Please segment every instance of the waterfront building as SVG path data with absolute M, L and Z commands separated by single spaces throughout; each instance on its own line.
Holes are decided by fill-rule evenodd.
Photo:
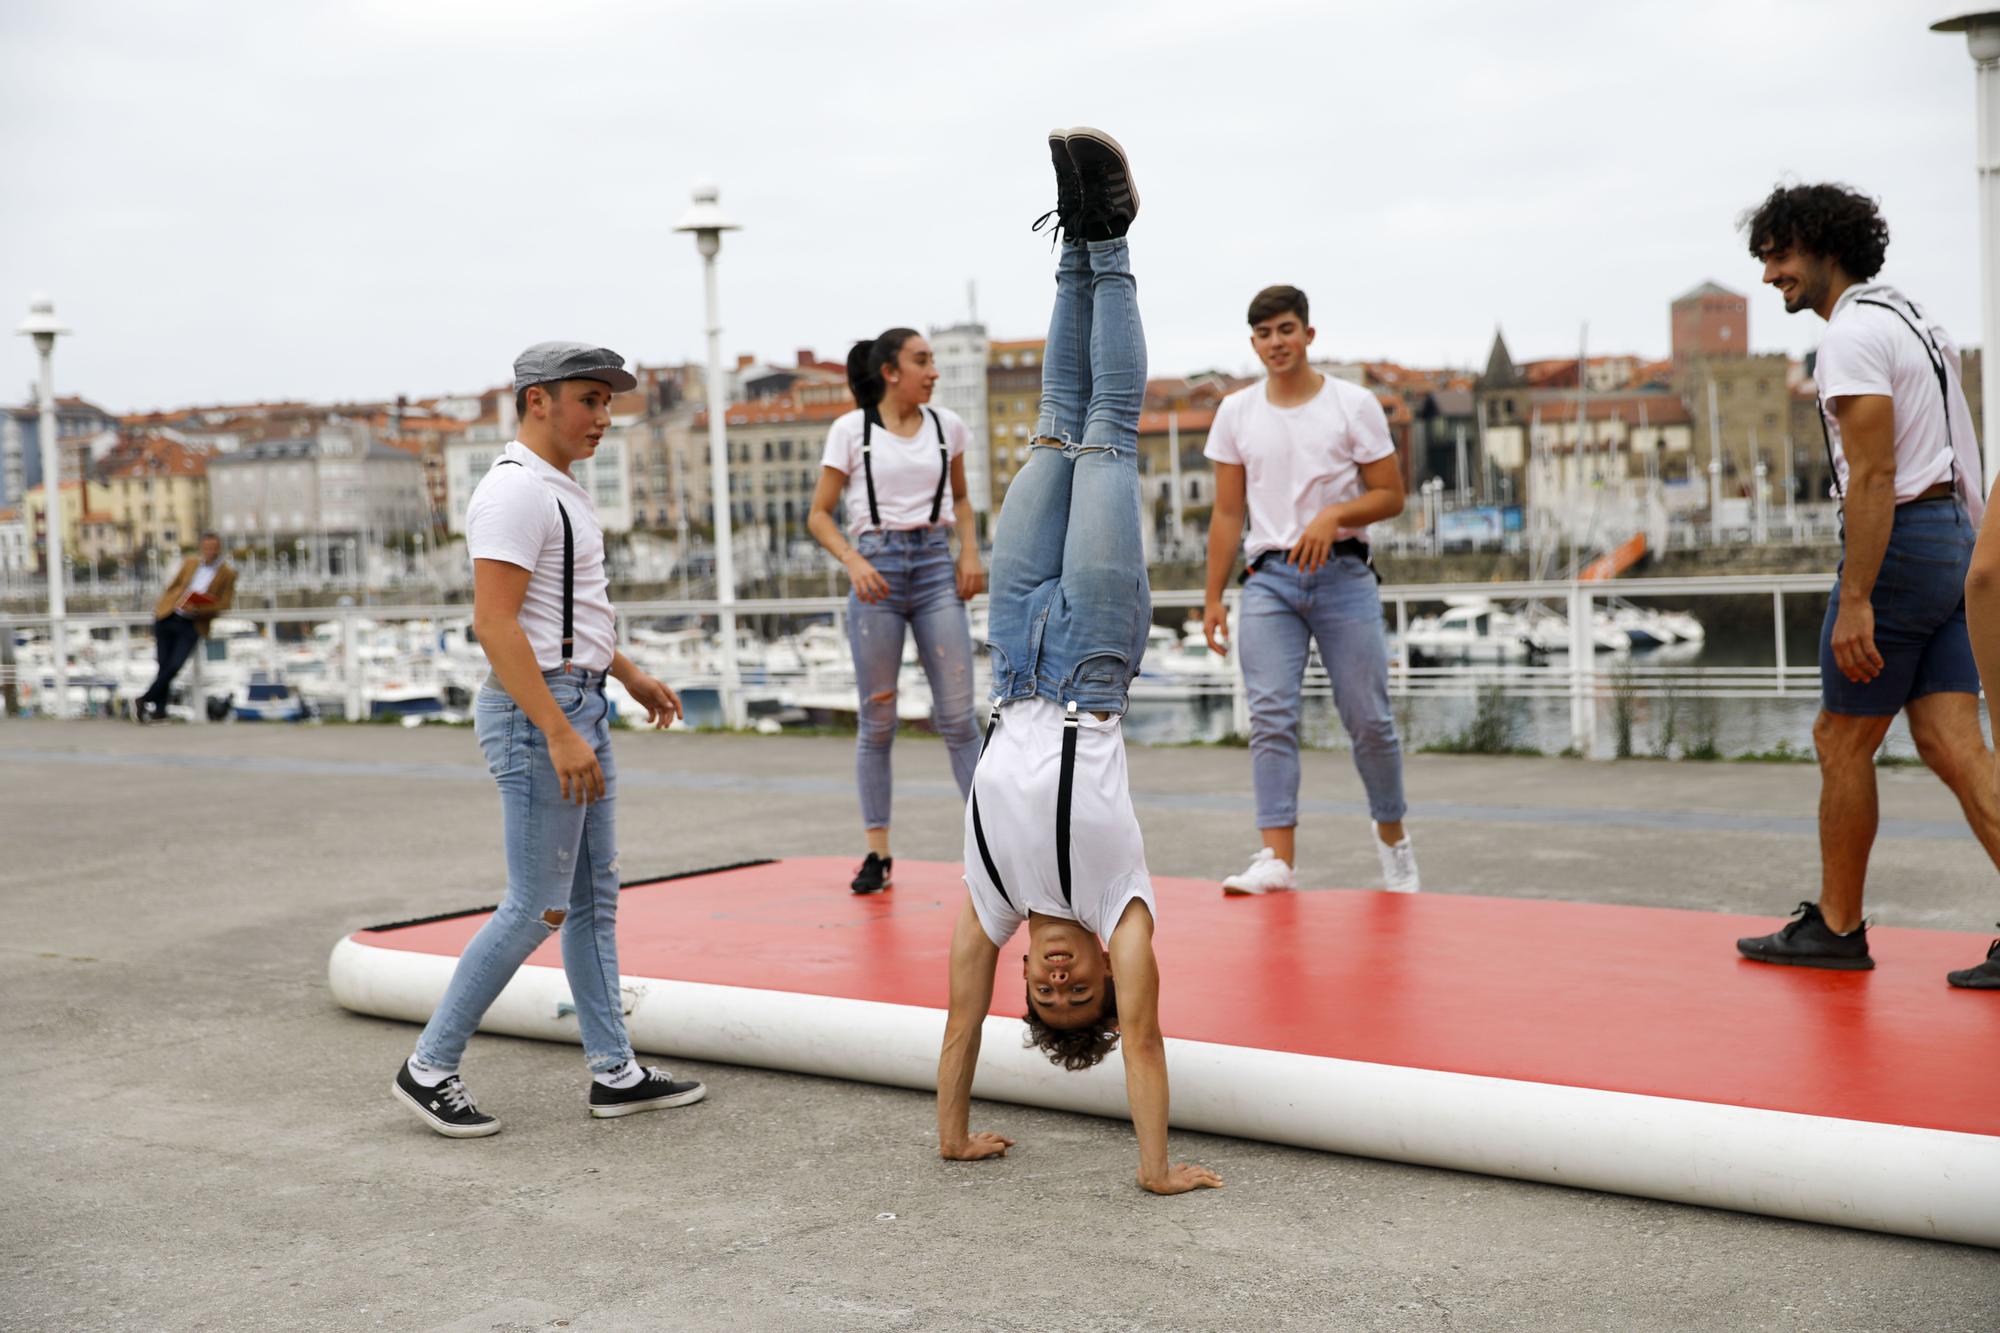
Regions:
M 801 403 L 786 396 L 731 404 L 725 419 L 732 521 L 739 539 L 752 539 L 768 549 L 782 551 L 797 542 L 810 540 L 805 524 L 820 471 L 827 431 L 834 420 L 855 408 L 844 387 L 840 395 L 822 394 L 819 401 Z M 714 526 L 714 509 L 708 489 L 707 444 L 708 413 L 696 412 L 689 429 L 700 461 L 690 468 L 687 498 L 693 520 L 707 530 Z
M 988 371 L 990 342 L 985 326 L 973 320 L 963 323 L 931 328 L 929 337 L 939 377 L 932 401 L 955 412 L 966 424 L 972 436 L 964 456 L 968 498 L 982 532 L 989 532 L 994 501 L 988 403 Z
M 110 518 L 116 532 L 103 538 L 122 560 L 155 550 L 165 556 L 194 548 L 210 521 L 208 455 L 162 435 L 125 439 L 100 462 L 102 489 L 93 486 L 95 508 Z
M 88 473 L 91 460 L 114 445 L 119 420 L 87 400 L 76 396 L 57 396 L 56 408 L 59 466 L 63 478 L 75 479 Z M 32 402 L 22 406 L 6 408 L 0 422 L 0 488 L 13 487 L 0 497 L 0 503 L 17 503 L 28 489 L 43 483 L 40 443 L 39 406 Z
M 380 443 L 362 423 L 335 421 L 301 437 L 267 440 L 208 460 L 213 526 L 229 548 L 304 539 L 327 554 L 349 539 L 365 547 L 429 529 L 430 510 L 422 460 L 411 453 Z M 313 560 L 327 569 L 335 562 L 314 553 Z
M 0 507 L 0 574 L 17 575 L 33 572 L 37 566 L 29 534 L 29 527 L 23 506 Z
M 987 389 L 987 437 L 989 442 L 991 503 L 996 511 L 1003 502 L 1006 487 L 1027 457 L 1039 416 L 1043 356 L 1046 338 L 989 341 L 986 373 Z
M 1749 354 L 1748 304 L 1745 296 L 1707 280 L 1670 302 L 1671 360 L 1676 374 L 1686 374 L 1697 360 L 1720 361 Z

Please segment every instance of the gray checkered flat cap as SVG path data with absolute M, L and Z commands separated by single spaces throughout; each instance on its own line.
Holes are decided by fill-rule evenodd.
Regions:
M 550 341 L 533 345 L 520 354 L 514 362 L 514 386 L 516 393 L 530 386 L 574 379 L 585 379 L 604 383 L 615 392 L 625 392 L 637 387 L 637 378 L 623 368 L 623 358 L 612 350 L 576 342 Z

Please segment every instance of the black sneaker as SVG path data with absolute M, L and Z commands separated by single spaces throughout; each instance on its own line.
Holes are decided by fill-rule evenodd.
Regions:
M 1739 939 L 1736 947 L 1744 957 L 1761 962 L 1839 970 L 1870 970 L 1875 966 L 1868 950 L 1865 922 L 1848 935 L 1831 932 L 1815 902 L 1801 902 L 1791 921 L 1773 934 Z
M 1080 224 L 1082 237 L 1088 241 L 1101 241 L 1125 237 L 1139 210 L 1139 195 L 1133 181 L 1128 160 L 1122 147 L 1105 132 L 1089 127 L 1074 127 L 1065 134 L 1069 159 L 1073 162 L 1081 190 Z
M 1057 202 L 1055 208 L 1045 213 L 1032 224 L 1031 231 L 1040 232 L 1054 220 L 1055 227 L 1051 235 L 1067 242 L 1081 241 L 1080 218 L 1082 202 L 1081 185 L 1068 149 L 1065 130 L 1051 130 L 1048 139 L 1057 185 Z
M 688 1105 L 701 1101 L 706 1095 L 705 1085 L 697 1080 L 674 1080 L 668 1072 L 647 1066 L 643 1079 L 627 1088 L 614 1088 L 592 1080 L 589 1096 L 590 1114 L 596 1118 L 614 1118 L 647 1111 Z
M 434 1088 L 426 1088 L 413 1077 L 406 1062 L 399 1068 L 392 1091 L 434 1131 L 447 1137 L 464 1138 L 488 1136 L 500 1132 L 501 1124 L 497 1118 L 479 1111 L 457 1073 L 447 1077 Z
M 871 894 L 893 887 L 892 874 L 893 857 L 883 857 L 870 851 L 851 882 L 851 890 L 857 894 Z
M 1973 967 L 1947 973 L 1947 982 L 1954 987 L 1972 989 L 1987 989 L 2000 990 L 2000 939 L 1996 939 L 1990 944 L 1985 962 Z

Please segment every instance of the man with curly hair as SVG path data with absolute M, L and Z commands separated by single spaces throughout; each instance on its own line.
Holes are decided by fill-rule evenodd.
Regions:
M 1947 333 L 1893 286 L 1873 281 L 1883 265 L 1889 231 L 1873 199 L 1840 184 L 1781 186 L 1744 219 L 1750 250 L 1792 314 L 1810 309 L 1828 323 L 1814 368 L 1825 441 L 1842 516 L 1843 554 L 1821 637 L 1822 708 L 1813 731 L 1822 777 L 1819 815 L 1822 869 L 1819 901 L 1801 902 L 1791 921 L 1772 934 L 1738 940 L 1739 952 L 1755 961 L 1843 970 L 1872 969 L 1863 910 L 1864 880 L 1879 821 L 1874 757 L 1898 713 L 1906 713 L 1918 755 L 1951 788 L 1987 853 L 2000 865 L 2000 800 L 1978 714 L 1980 681 L 1967 631 L 1964 588 L 1985 493 L 1976 437 L 1960 380 L 1960 354 Z M 2000 961 L 1948 975 L 1952 985 L 2000 988 Z
M 1153 1193 L 1176 1194 L 1223 1183 L 1212 1170 L 1168 1161 L 1168 1084 L 1153 947 L 1153 891 L 1130 795 L 1120 721 L 1147 642 L 1151 613 L 1140 528 L 1137 432 L 1146 379 L 1146 354 L 1126 236 L 1139 203 L 1125 152 L 1102 131 L 1078 128 L 1048 136 L 1058 184 L 1055 217 L 1062 238 L 1055 300 L 1045 352 L 1042 407 L 1032 455 L 1010 485 L 994 537 L 989 638 L 994 702 L 966 816 L 966 896 L 954 931 L 949 964 L 949 1011 L 938 1070 L 938 1150 L 948 1160 L 977 1160 L 1004 1155 L 1014 1140 L 968 1129 L 970 1092 L 1000 951 L 1025 923 L 1029 942 L 1022 960 L 1030 1041 L 1071 1072 L 1094 1067 L 1117 1045 L 1122 1049 L 1130 1111 L 1139 1146 L 1138 1184 Z

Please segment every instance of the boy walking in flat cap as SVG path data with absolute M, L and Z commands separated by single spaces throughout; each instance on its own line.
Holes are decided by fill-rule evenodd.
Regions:
M 655 726 L 668 726 L 682 711 L 676 693 L 617 652 L 601 530 L 589 495 L 570 475 L 572 464 L 592 457 L 609 422 L 610 398 L 637 385 L 615 352 L 582 344 L 550 342 L 529 347 L 514 363 L 519 433 L 475 490 L 467 511 L 467 542 L 475 577 L 474 629 L 493 669 L 476 703 L 476 734 L 501 792 L 508 871 L 507 897 L 466 948 L 445 994 L 395 1081 L 393 1093 L 437 1133 L 461 1139 L 498 1133 L 500 1120 L 479 1110 L 457 1072 L 465 1046 L 489 1006 L 533 950 L 557 930 L 592 1080 L 588 1102 L 593 1117 L 621 1116 L 700 1101 L 706 1087 L 636 1063 L 623 1023 L 615 938 L 618 891 L 614 770 L 603 681 L 615 675 Z

